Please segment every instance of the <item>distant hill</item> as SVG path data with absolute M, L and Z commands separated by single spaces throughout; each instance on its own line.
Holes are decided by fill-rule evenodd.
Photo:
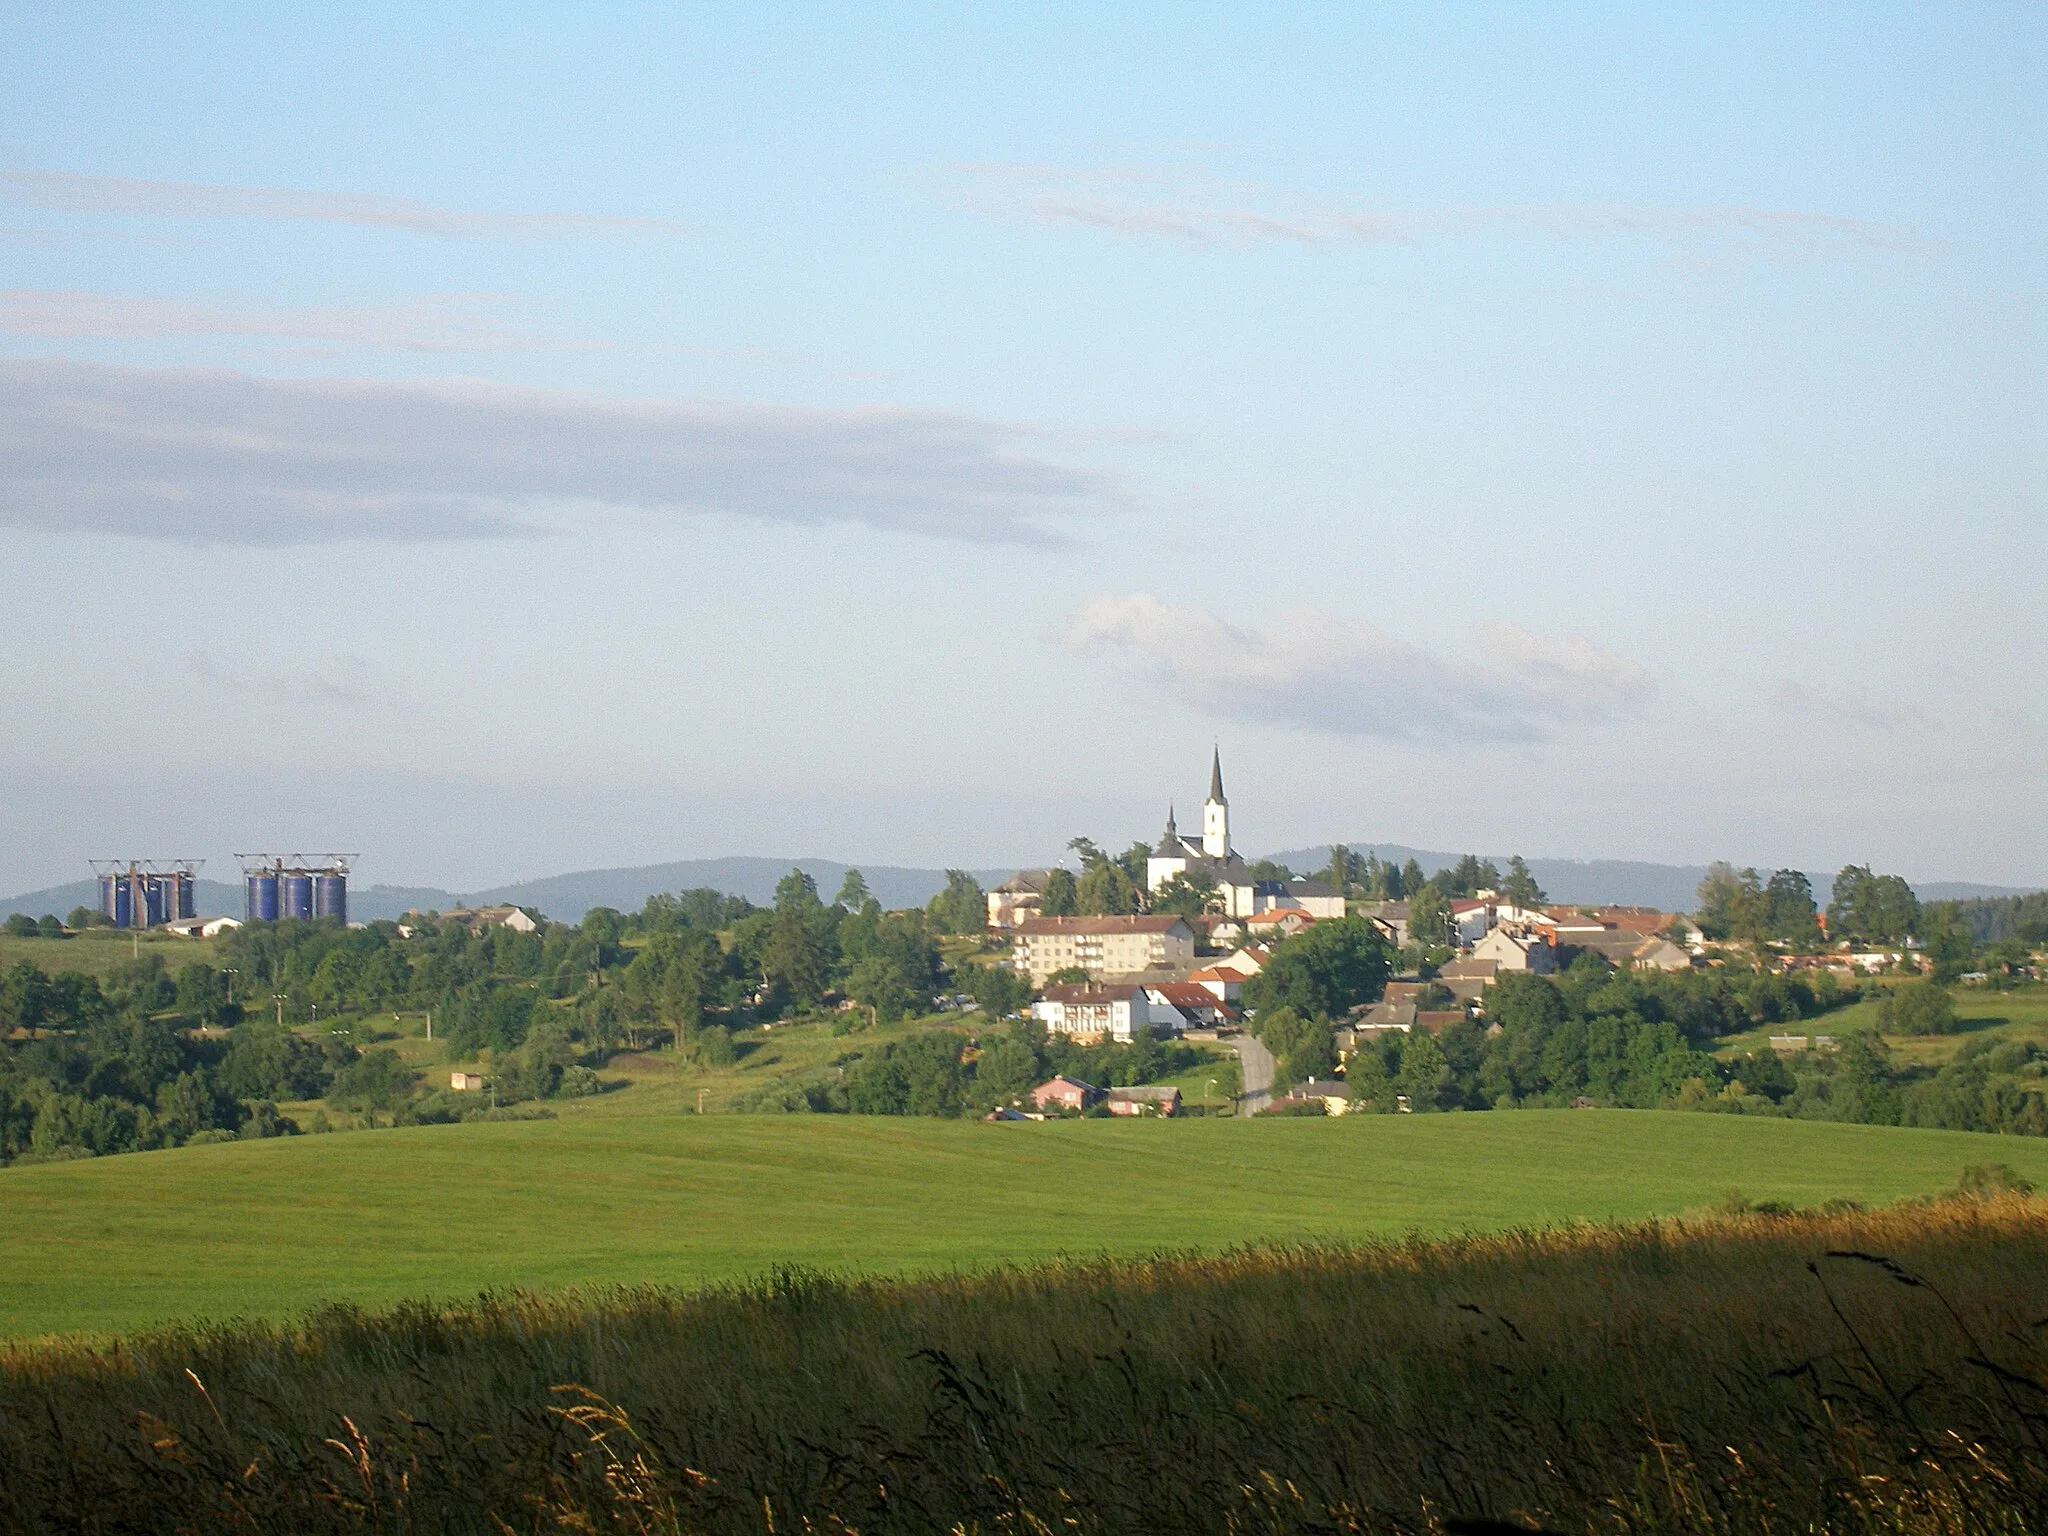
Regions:
M 1649 906 L 1665 911 L 1691 911 L 1696 904 L 1697 887 L 1706 874 L 1706 866 L 1676 866 L 1634 861 L 1533 858 L 1527 863 L 1549 900 L 1563 904 L 1605 904 Z M 1930 882 L 1914 886 L 1918 899 L 1927 902 L 2025 894 L 2025 889 L 1957 882 Z M 1403 862 L 1412 857 L 1429 873 L 1454 864 L 1463 855 L 1362 842 L 1347 845 L 1360 854 L 1373 853 L 1384 861 Z M 1328 866 L 1329 845 L 1270 855 L 1301 874 Z M 1825 906 L 1837 866 L 1807 872 L 1820 905 Z M 1484 854 L 1505 872 L 1509 855 Z
M 824 859 L 737 857 L 573 873 L 495 888 L 474 894 L 472 901 L 533 906 L 560 919 L 575 920 L 596 905 L 637 911 L 651 894 L 708 886 L 764 905 L 772 902 L 775 886 L 794 866 L 812 877 L 825 901 L 834 897 L 849 867 L 859 867 L 871 891 L 886 909 L 921 906 L 946 885 L 944 870 L 874 865 L 853 866 Z M 985 886 L 1008 878 L 1015 866 L 998 870 L 969 871 Z
M 657 892 L 709 887 L 765 905 L 772 901 L 775 884 L 795 866 L 813 877 L 826 901 L 836 893 L 850 865 L 816 858 L 735 857 L 569 873 L 462 894 L 437 888 L 376 885 L 350 887 L 350 917 L 357 922 L 397 918 L 412 910 L 444 910 L 467 904 L 509 903 L 534 908 L 558 920 L 574 922 L 595 905 L 635 911 Z M 1605 860 L 1531 859 L 1530 869 L 1552 902 L 1650 906 L 1669 911 L 1690 910 L 1705 867 Z M 890 908 L 921 906 L 945 886 L 944 870 L 880 865 L 857 865 L 877 899 Z M 67 915 L 75 906 L 98 906 L 97 884 L 87 880 L 0 899 L 0 918 L 10 913 Z M 245 905 L 241 886 L 200 879 L 194 892 L 201 915 L 242 915 Z M 1930 882 L 1914 888 L 1922 901 L 1954 900 L 2024 894 L 2024 889 L 1959 882 Z M 1455 863 L 1459 855 L 1393 844 L 1349 843 L 1354 850 L 1398 863 L 1414 857 L 1429 872 Z M 1300 873 L 1310 873 L 1327 865 L 1328 844 L 1269 855 Z M 1020 865 L 969 871 L 986 887 L 1009 877 Z M 1808 871 L 1823 905 L 1834 871 Z M 1504 869 L 1507 855 L 1486 855 Z

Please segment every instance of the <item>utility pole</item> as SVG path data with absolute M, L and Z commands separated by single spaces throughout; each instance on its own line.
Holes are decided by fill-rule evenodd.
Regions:
M 225 973 L 228 978 L 227 1002 L 232 1005 L 234 978 L 239 972 L 234 968 L 226 968 Z
M 432 1027 L 431 1010 L 426 1011 L 426 1041 L 432 1042 Z

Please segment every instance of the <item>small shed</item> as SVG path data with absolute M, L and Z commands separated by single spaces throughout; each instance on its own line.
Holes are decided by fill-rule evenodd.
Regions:
M 486 1086 L 483 1074 L 457 1070 L 450 1073 L 450 1089 L 456 1091 L 480 1091 Z

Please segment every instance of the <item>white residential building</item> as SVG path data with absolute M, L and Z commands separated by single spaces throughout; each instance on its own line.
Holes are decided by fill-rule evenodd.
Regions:
M 1125 975 L 1190 966 L 1194 957 L 1194 932 L 1187 920 L 1174 915 L 1034 918 L 1018 923 L 1014 935 L 1013 966 L 1029 975 L 1034 985 L 1043 985 L 1047 977 L 1066 969 L 1082 969 L 1097 977 Z
M 1086 1039 L 1108 1038 L 1126 1045 L 1143 1034 L 1171 1033 L 1182 1021 L 1182 1015 L 1170 1006 L 1158 1011 L 1173 1017 L 1156 1019 L 1146 988 L 1136 985 L 1087 986 L 1059 985 L 1047 988 L 1043 996 L 1032 1005 L 1032 1013 L 1050 1032 Z

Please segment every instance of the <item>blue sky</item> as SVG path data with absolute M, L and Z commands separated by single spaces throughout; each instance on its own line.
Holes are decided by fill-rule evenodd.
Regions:
M 2032 7 L 994 9 L 182 8 L 0 6 L 0 697 L 0 890 L 76 878 L 90 855 L 208 856 L 267 846 L 358 851 L 366 879 L 473 887 L 570 868 L 744 852 L 972 866 L 1047 856 L 1076 831 L 1122 845 L 1200 796 L 1210 742 L 1223 742 L 1240 839 L 1255 850 L 1344 838 L 1543 854 L 1834 867 L 1853 857 L 1924 879 L 2042 882 L 2048 736 L 2039 595 L 2044 547 L 2044 13 Z

